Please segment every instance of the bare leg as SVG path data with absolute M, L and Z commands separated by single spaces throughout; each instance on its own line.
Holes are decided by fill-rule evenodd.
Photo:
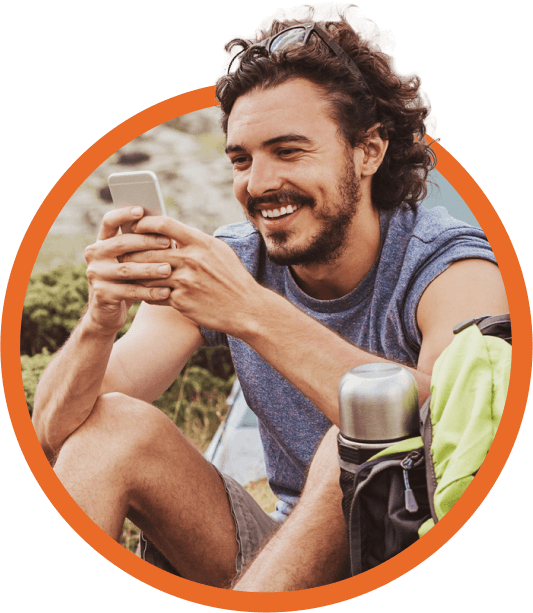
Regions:
M 266 545 L 235 586 L 233 590 L 255 592 L 273 592 L 299 590 L 329 584 L 348 577 L 348 551 L 346 529 L 341 507 L 342 494 L 339 483 L 340 471 L 337 456 L 337 428 L 332 427 L 322 441 L 313 459 L 306 484 L 301 499 L 292 514 Z
M 126 515 L 140 527 L 183 577 L 205 584 L 227 587 L 234 575 L 237 546 L 234 522 L 222 481 L 216 471 L 162 412 L 147 403 L 119 394 L 106 394 L 99 399 L 91 416 L 66 442 L 60 452 L 54 468 L 63 485 L 87 515 L 109 535 L 118 541 Z

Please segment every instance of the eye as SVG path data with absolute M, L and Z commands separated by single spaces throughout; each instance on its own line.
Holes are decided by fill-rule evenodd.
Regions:
M 243 155 L 239 155 L 230 159 L 231 164 L 235 167 L 241 167 L 247 164 L 249 160 L 248 156 Z
M 278 155 L 282 157 L 288 157 L 292 156 L 301 152 L 303 150 L 296 148 L 284 148 L 279 150 L 278 151 Z

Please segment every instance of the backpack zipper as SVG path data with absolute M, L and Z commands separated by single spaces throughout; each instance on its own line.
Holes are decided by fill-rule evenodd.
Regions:
M 423 456 L 417 451 L 412 451 L 409 455 L 404 458 L 400 464 L 403 470 L 403 475 L 405 490 L 405 508 L 410 513 L 416 513 L 419 508 L 413 491 L 410 485 L 408 473 L 413 467 L 418 466 L 423 459 Z

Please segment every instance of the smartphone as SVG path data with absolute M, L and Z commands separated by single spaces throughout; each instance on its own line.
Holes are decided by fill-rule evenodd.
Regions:
M 116 173 L 111 174 L 108 178 L 108 183 L 115 208 L 121 208 L 127 206 L 141 205 L 145 211 L 145 215 L 166 215 L 166 212 L 157 176 L 154 172 L 145 170 L 146 171 L 139 171 Z M 123 233 L 132 232 L 131 227 L 134 222 L 129 222 L 122 225 L 121 229 Z

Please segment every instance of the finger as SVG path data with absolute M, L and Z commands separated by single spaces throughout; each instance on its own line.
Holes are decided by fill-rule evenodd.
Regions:
M 120 234 L 104 240 L 100 240 L 93 244 L 88 246 L 85 252 L 85 257 L 87 262 L 100 259 L 111 259 L 118 258 L 123 255 L 130 252 L 150 250 L 165 250 L 169 248 L 170 244 L 170 240 L 168 237 L 153 235 Z
M 171 294 L 172 289 L 168 287 L 150 288 L 146 288 L 140 285 L 134 285 L 135 290 L 132 292 L 135 296 L 135 301 L 152 302 L 159 302 L 163 301 L 168 300 Z
M 139 284 L 129 284 L 125 283 L 121 284 L 109 282 L 104 282 L 100 281 L 92 287 L 92 293 L 97 301 L 105 303 L 114 303 L 124 301 L 132 302 L 143 301 L 159 301 L 168 299 L 171 293 L 171 288 L 167 287 L 149 288 Z
M 135 296 L 135 301 L 142 301 L 159 302 L 164 300 L 168 300 L 171 294 L 172 289 L 168 287 L 152 288 L 146 288 L 139 285 L 135 285 L 135 290 L 132 292 Z
M 140 281 L 148 282 L 154 280 L 162 281 L 167 278 L 171 274 L 172 270 L 171 266 L 167 263 L 148 264 L 128 263 L 121 263 L 117 264 L 106 262 L 99 266 L 93 265 L 89 265 L 87 269 L 87 277 L 90 283 L 94 283 L 98 279 L 115 282 Z
M 143 286 L 148 287 L 168 287 L 169 283 L 169 282 L 168 278 L 164 277 L 166 278 L 154 279 L 140 279 L 139 281 Z
M 148 304 L 162 306 L 168 306 L 172 307 L 174 306 L 169 298 L 165 299 L 163 299 L 155 301 L 149 300 L 142 301 Z
M 104 215 L 97 240 L 104 240 L 116 236 L 121 225 L 130 222 L 138 221 L 142 216 L 144 212 L 142 206 L 133 206 L 131 207 L 123 207 L 109 211 Z
M 210 236 L 201 231 L 186 225 L 176 220 L 167 217 L 159 216 L 145 216 L 133 225 L 132 229 L 134 233 L 153 233 L 165 235 L 176 241 L 179 246 L 185 246 L 194 244 L 205 243 L 206 240 L 211 240 Z
M 120 262 L 149 263 L 168 263 L 173 267 L 177 267 L 179 262 L 179 249 L 167 249 L 165 250 L 152 251 L 150 250 L 143 250 L 124 254 L 121 258 Z

